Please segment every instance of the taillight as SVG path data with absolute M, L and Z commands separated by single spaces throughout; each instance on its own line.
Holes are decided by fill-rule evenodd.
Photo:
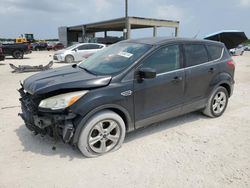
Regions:
M 235 64 L 233 60 L 231 60 L 227 62 L 227 64 L 230 68 L 234 69 L 235 68 Z

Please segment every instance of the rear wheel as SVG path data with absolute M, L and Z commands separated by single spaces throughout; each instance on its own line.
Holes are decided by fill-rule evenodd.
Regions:
M 13 57 L 17 59 L 23 59 L 24 54 L 25 53 L 19 50 L 17 50 L 13 52 Z
M 214 90 L 210 96 L 208 103 L 206 107 L 203 111 L 204 114 L 210 117 L 217 117 L 221 116 L 224 112 L 227 106 L 228 102 L 228 92 L 225 88 L 220 86 Z
M 67 55 L 65 58 L 65 62 L 68 63 L 73 63 L 74 61 L 74 57 L 71 55 Z
M 125 136 L 126 129 L 125 128 L 125 124 L 122 118 L 117 114 L 111 111 L 107 110 L 95 114 L 92 118 L 91 117 L 83 128 L 78 141 L 78 147 L 82 154 L 86 156 L 87 157 L 94 157 L 99 156 L 118 149 L 119 148 L 120 148 L 124 140 Z

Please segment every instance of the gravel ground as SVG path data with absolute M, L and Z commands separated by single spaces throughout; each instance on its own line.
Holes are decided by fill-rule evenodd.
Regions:
M 56 151 L 52 150 L 53 140 L 47 137 L 34 136 L 26 129 L 22 119 L 16 115 L 21 111 L 18 98 L 19 81 L 35 73 L 12 74 L 8 63 L 19 65 L 26 64 L 31 65 L 46 64 L 51 58 L 52 52 L 40 52 L 26 55 L 24 60 L 6 59 L 0 66 L 0 139 L 0 187 L 107 187 L 112 188 L 127 187 L 204 187 L 250 187 L 250 102 L 249 98 L 250 88 L 250 52 L 246 52 L 242 57 L 234 57 L 236 63 L 235 88 L 234 93 L 229 102 L 228 108 L 222 117 L 215 119 L 208 118 L 197 112 L 189 114 L 160 123 L 156 125 L 141 129 L 127 135 L 122 148 L 117 151 L 98 158 L 85 158 L 76 150 L 62 143 L 58 143 Z M 58 62 L 54 67 L 66 65 Z

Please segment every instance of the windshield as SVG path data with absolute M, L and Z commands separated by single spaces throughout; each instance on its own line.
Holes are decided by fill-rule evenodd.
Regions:
M 112 75 L 116 74 L 120 72 L 128 67 L 151 48 L 151 45 L 143 44 L 131 43 L 127 43 L 121 42 L 123 43 L 118 43 L 106 48 L 91 56 L 87 59 L 79 64 L 79 67 L 87 70 L 97 75 Z

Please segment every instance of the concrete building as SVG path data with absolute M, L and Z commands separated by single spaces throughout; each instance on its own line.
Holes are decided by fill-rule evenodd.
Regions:
M 95 39 L 95 33 L 98 32 L 104 32 L 104 38 L 107 38 L 107 32 L 110 31 L 114 31 L 123 32 L 123 38 L 121 39 L 130 39 L 131 35 L 131 29 L 153 28 L 152 34 L 153 36 L 157 36 L 157 28 L 159 27 L 163 27 L 174 28 L 175 30 L 175 36 L 178 36 L 179 28 L 179 21 L 166 20 L 158 19 L 147 18 L 137 17 L 123 17 L 121 18 L 120 18 L 104 21 L 93 23 L 79 25 L 67 27 L 66 26 L 58 28 L 59 38 L 60 42 L 61 42 L 66 46 L 75 42 L 88 42 L 93 39 Z

